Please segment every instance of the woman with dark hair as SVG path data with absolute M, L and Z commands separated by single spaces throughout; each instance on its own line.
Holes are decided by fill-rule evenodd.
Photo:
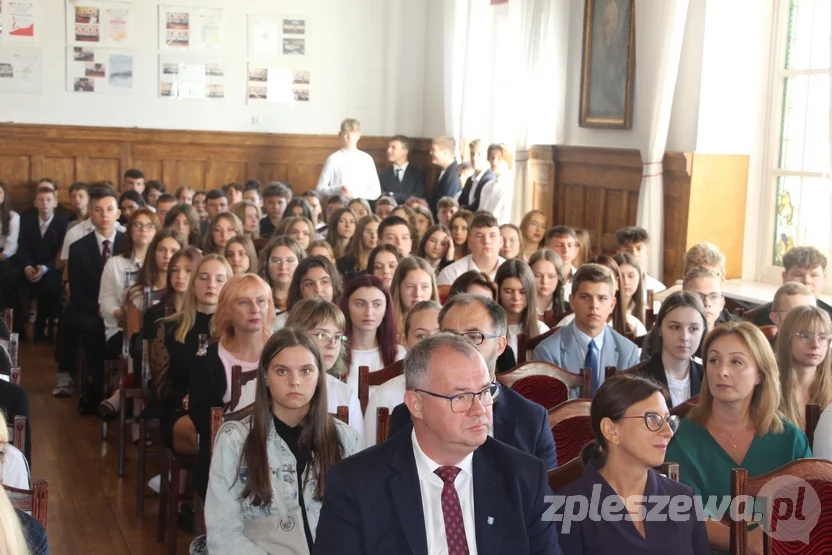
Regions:
M 576 555 L 614 552 L 665 555 L 671 545 L 674 555 L 711 555 L 705 524 L 697 516 L 693 488 L 662 476 L 653 468 L 664 463 L 667 447 L 679 424 L 678 417 L 669 414 L 663 390 L 656 382 L 637 377 L 617 376 L 604 381 L 592 401 L 590 418 L 595 440 L 585 447 L 582 456 L 584 470 L 582 476 L 556 493 L 568 499 L 557 511 L 558 540 L 563 553 Z M 570 499 L 598 500 L 611 518 L 575 518 L 564 514 L 564 505 L 573 509 Z M 660 503 L 659 499 L 672 499 L 671 503 Z M 635 498 L 644 500 L 637 503 L 628 502 Z M 686 497 L 691 503 L 677 503 Z
M 369 256 L 371 252 L 378 244 L 378 228 L 381 220 L 376 216 L 371 214 L 360 219 L 357 225 L 356 230 L 348 246 L 346 255 L 336 261 L 336 266 L 339 272 L 348 280 L 356 274 L 367 270 Z
M 242 224 L 243 234 L 254 240 L 260 238 L 260 221 L 262 218 L 261 208 L 253 202 L 247 200 L 243 200 L 230 206 L 229 211 L 238 217 Z
M 311 212 L 310 220 L 315 224 L 317 230 L 320 232 L 321 228 L 326 226 L 326 222 L 324 216 L 322 207 L 320 194 L 315 189 L 310 189 L 301 194 L 301 198 L 307 203 Z
M 142 195 L 148 206 L 156 208 L 156 203 L 159 197 L 166 192 L 166 188 L 163 182 L 156 180 L 151 180 L 146 182 L 145 188 Z
M 118 204 L 121 211 L 120 223 L 125 224 L 129 221 L 130 217 L 134 211 L 147 206 L 147 204 L 143 196 L 138 192 L 134 190 L 129 190 L 124 192 L 120 195 Z
M 415 228 L 419 238 L 424 238 L 425 235 L 430 227 L 434 225 L 434 221 L 433 216 L 429 209 L 420 205 L 416 205 L 412 207 L 414 212 L 415 224 Z
M 371 372 L 377 371 L 404 357 L 407 351 L 397 343 L 397 326 L 392 299 L 388 290 L 381 280 L 373 276 L 364 274 L 354 277 L 347 285 L 339 305 L 347 318 L 346 333 L 349 344 L 347 355 L 348 369 L 346 379 L 353 391 L 357 392 L 358 384 L 358 367 L 367 366 Z
M 350 200 L 347 206 L 349 208 L 352 210 L 357 220 L 359 220 L 373 213 L 367 200 L 360 198 L 355 198 Z
M 454 248 L 454 261 L 460 260 L 469 254 L 468 241 L 469 230 L 473 219 L 473 213 L 465 209 L 461 209 L 455 213 L 451 218 L 448 226 L 450 230 Z
M 158 303 L 145 311 L 142 327 L 143 338 L 149 340 L 153 339 L 156 329 L 156 323 L 166 316 L 167 312 L 174 313 L 181 311 L 184 305 L 184 301 L 194 269 L 202 256 L 201 251 L 193 247 L 185 247 L 174 254 L 169 263 L 167 275 L 167 284 L 164 294 Z
M 207 193 L 204 191 L 196 191 L 193 195 L 192 200 L 192 204 L 199 216 L 201 221 L 207 220 L 209 216 L 206 208 L 207 200 Z
M 498 289 L 496 283 L 489 278 L 488 274 L 474 270 L 470 270 L 462 274 L 453 282 L 449 293 L 449 297 L 459 294 L 466 294 L 480 295 L 496 301 L 498 297 Z
M 20 227 L 20 217 L 18 213 L 11 209 L 11 198 L 9 197 L 7 185 L 0 180 L 0 263 L 9 259 L 16 254 L 18 247 L 18 243 Z M 3 268 L 3 264 L 0 264 L 0 268 Z
M 670 392 L 670 406 L 675 406 L 694 396 L 699 395 L 704 371 L 702 365 L 694 360 L 694 354 L 699 350 L 708 331 L 705 310 L 699 296 L 691 292 L 679 291 L 668 296 L 663 303 L 655 324 L 657 331 L 656 351 L 644 366 L 639 370 L 639 374 L 654 380 L 661 384 Z
M 278 315 L 288 310 L 288 304 L 289 291 L 295 272 L 299 264 L 305 257 L 304 251 L 293 238 L 285 236 L 273 236 L 261 252 L 259 262 L 257 274 L 266 281 L 272 292 L 273 303 Z
M 525 334 L 526 338 L 532 338 L 549 330 L 548 326 L 538 319 L 536 303 L 537 297 L 534 276 L 527 263 L 520 259 L 512 259 L 505 262 L 498 268 L 495 279 L 498 289 L 498 302 L 506 311 L 508 327 L 507 332 L 508 345 L 514 353 L 518 353 L 518 334 Z
M 304 217 L 312 221 L 312 212 L 306 197 L 294 197 L 287 205 L 284 211 L 284 217 Z
M 298 302 L 304 299 L 317 299 L 335 303 L 340 299 L 343 286 L 341 276 L 329 260 L 322 256 L 312 256 L 303 260 L 296 270 L 289 288 L 286 314 L 279 316 L 275 324 L 275 329 L 281 329 L 285 324 L 287 315 Z
M 304 251 L 307 251 L 311 242 L 317 235 L 314 224 L 308 218 L 302 217 L 294 217 L 284 218 L 281 222 L 282 225 L 285 221 L 285 234 L 295 239 Z
M 258 268 L 258 264 L 256 252 L 251 238 L 247 235 L 238 235 L 231 238 L 226 245 L 225 250 L 225 256 L 232 268 L 235 275 L 246 273 L 256 273 Z
M 445 226 L 441 224 L 435 224 L 428 228 L 424 234 L 419 244 L 417 251 L 417 255 L 427 261 L 434 270 L 437 275 L 446 266 L 450 264 L 454 261 L 454 249 L 449 229 Z
M 343 207 L 336 210 L 329 219 L 329 224 L 326 239 L 328 243 L 332 246 L 336 259 L 343 257 L 347 254 L 347 248 L 349 243 L 356 231 L 356 218 L 353 212 L 348 208 Z
M 625 310 L 641 322 L 645 324 L 645 307 L 646 297 L 644 289 L 644 273 L 635 257 L 628 253 L 619 253 L 612 257 L 619 267 L 620 281 L 619 286 L 621 294 L 621 301 Z
M 376 246 L 371 252 L 368 258 L 368 265 L 367 269 L 372 275 L 381 280 L 385 287 L 390 288 L 396 270 L 402 258 L 401 254 L 395 246 L 388 244 Z
M 199 215 L 193 205 L 180 203 L 173 206 L 165 216 L 164 227 L 174 229 L 183 235 L 187 241 L 187 245 L 198 248 L 201 246 L 200 225 Z
M 567 305 L 564 301 L 565 296 L 563 290 L 565 285 L 564 270 L 562 260 L 556 252 L 548 249 L 542 249 L 533 253 L 529 258 L 529 265 L 534 274 L 536 285 L 538 315 L 541 315 L 550 310 L 560 313 L 567 311 Z
M 306 332 L 288 328 L 274 334 L 264 346 L 259 366 L 253 414 L 241 421 L 224 423 L 218 434 L 211 463 L 209 488 L 206 496 L 205 513 L 208 553 L 312 553 L 329 469 L 337 462 L 359 451 L 359 439 L 355 431 L 327 412 L 326 380 L 319 348 Z M 295 526 L 285 526 L 286 522 L 295 522 Z
M 229 240 L 236 235 L 242 235 L 243 231 L 242 224 L 237 216 L 229 212 L 221 212 L 212 218 L 207 227 L 205 236 L 203 242 L 203 249 L 204 254 L 218 254 L 222 255 L 225 251 L 225 247 Z

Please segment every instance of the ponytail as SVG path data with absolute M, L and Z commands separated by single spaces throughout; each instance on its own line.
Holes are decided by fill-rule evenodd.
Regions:
M 586 466 L 590 460 L 594 460 L 605 461 L 607 453 L 606 448 L 606 442 L 602 435 L 600 442 L 596 439 L 587 444 L 582 450 L 580 455 L 583 465 Z

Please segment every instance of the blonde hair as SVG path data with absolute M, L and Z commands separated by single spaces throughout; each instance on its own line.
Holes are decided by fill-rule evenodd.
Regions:
M 180 311 L 166 318 L 162 319 L 162 322 L 171 322 L 178 325 L 175 335 L 175 340 L 184 344 L 188 333 L 195 324 L 198 301 L 196 297 L 195 287 L 195 283 L 202 267 L 207 263 L 211 261 L 218 261 L 223 265 L 226 271 L 226 278 L 229 279 L 233 276 L 233 271 L 230 265 L 224 257 L 218 254 L 209 254 L 202 257 L 196 264 L 191 275 L 187 290 L 184 296 L 182 307 Z
M 253 202 L 248 200 L 243 200 L 233 204 L 228 211 L 238 217 L 241 223 L 245 221 L 246 216 L 245 215 L 246 209 L 250 207 L 255 209 L 258 222 L 262 219 L 263 216 L 260 207 Z M 243 231 L 253 239 L 257 239 L 260 238 L 259 229 L 259 224 L 253 233 L 249 233 Z
M 780 411 L 784 419 L 803 429 L 805 428 L 805 408 L 799 405 L 795 395 L 796 382 L 793 370 L 792 339 L 796 333 L 803 331 L 828 334 L 832 333 L 832 322 L 827 312 L 814 306 L 798 306 L 788 312 L 779 329 L 775 350 L 780 372 L 781 399 L 780 404 Z M 826 356 L 816 369 L 809 393 L 808 403 L 818 404 L 823 409 L 832 403 L 832 378 L 830 374 L 832 363 L 828 348 Z
M 685 275 L 697 266 L 718 267 L 718 271 L 719 277 L 724 279 L 726 258 L 721 252 L 717 246 L 706 242 L 695 244 L 686 253 L 684 259 L 683 275 Z
M 360 124 L 358 120 L 350 118 L 347 118 L 342 121 L 340 128 L 340 133 L 344 134 L 352 132 L 360 132 Z
M 259 287 L 265 296 L 268 305 L 263 315 L 263 341 L 267 340 L 271 334 L 271 327 L 275 317 L 275 307 L 271 288 L 261 277 L 254 273 L 247 273 L 234 276 L 230 278 L 220 292 L 216 311 L 211 323 L 212 336 L 217 337 L 221 340 L 227 338 L 235 337 L 235 330 L 230 306 L 243 295 L 244 291 L 252 287 Z
M 709 387 L 707 373 L 707 354 L 715 341 L 725 336 L 734 335 L 741 339 L 749 349 L 753 363 L 757 366 L 760 382 L 754 388 L 749 407 L 749 416 L 753 422 L 757 435 L 778 434 L 783 431 L 783 423 L 778 414 L 780 403 L 780 380 L 777 362 L 766 338 L 756 326 L 749 322 L 731 322 L 717 326 L 706 337 L 702 350 L 706 366 L 706 370 L 703 375 L 699 404 L 692 408 L 689 414 L 689 419 L 705 427 L 712 414 L 714 400 Z
M 203 244 L 203 254 L 220 254 L 218 245 L 215 244 L 213 237 L 213 233 L 214 229 L 220 220 L 226 219 L 231 223 L 234 228 L 234 235 L 243 235 L 243 227 L 239 218 L 231 212 L 222 212 L 213 217 L 209 222 Z
M 290 311 L 286 323 L 286 328 L 293 328 L 309 332 L 315 328 L 323 325 L 330 320 L 343 332 L 346 328 L 346 318 L 340 308 L 334 303 L 320 299 L 302 299 L 295 304 Z M 342 345 L 338 358 L 332 367 L 326 371 L 337 378 L 346 373 L 346 348 Z
M 5 488 L 0 487 L 1 492 L 0 495 L 0 555 L 28 555 L 30 553 L 20 520 L 6 492 Z M 8 443 L 9 438 L 8 433 L 7 422 L 3 411 L 0 411 L 0 443 Z

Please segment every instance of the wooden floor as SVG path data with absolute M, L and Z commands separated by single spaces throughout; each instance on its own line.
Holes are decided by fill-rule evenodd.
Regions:
M 49 485 L 47 530 L 51 554 L 56 555 L 85 555 L 164 554 L 163 545 L 155 542 L 158 496 L 148 489 L 143 518 L 136 515 L 136 483 L 137 449 L 128 441 L 125 478 L 117 476 L 117 430 L 111 427 L 108 441 L 102 441 L 100 420 L 96 417 L 81 417 L 77 410 L 77 398 L 55 399 L 50 392 L 55 383 L 56 373 L 52 344 L 24 342 L 20 350 L 20 362 L 22 369 L 22 384 L 29 393 L 32 435 L 32 479 L 47 479 Z M 178 555 L 187 554 L 191 536 L 179 532 Z M 156 451 L 148 459 L 148 477 L 157 474 Z

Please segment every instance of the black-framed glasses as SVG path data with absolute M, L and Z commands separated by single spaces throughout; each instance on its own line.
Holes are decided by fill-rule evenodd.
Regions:
M 469 411 L 473 406 L 475 398 L 479 398 L 481 404 L 485 407 L 492 405 L 499 394 L 499 384 L 493 383 L 479 392 L 466 392 L 451 396 L 447 396 L 420 389 L 414 391 L 426 394 L 431 396 L 449 400 L 451 411 L 455 413 L 464 413 Z
M 315 339 L 320 343 L 329 344 L 340 342 L 346 344 L 348 340 L 348 336 L 341 334 L 333 334 L 328 332 L 320 331 L 312 334 Z
M 636 418 L 643 419 L 646 426 L 651 432 L 659 432 L 663 427 L 666 422 L 670 429 L 674 433 L 677 431 L 680 423 L 680 417 L 676 415 L 671 415 L 667 418 L 656 412 L 652 411 L 649 411 L 644 414 L 637 416 L 622 416 L 623 419 L 632 419 Z
M 489 334 L 481 332 L 469 331 L 470 332 L 457 333 L 450 330 L 443 330 L 441 331 L 451 333 L 458 336 L 463 337 L 471 342 L 476 345 L 481 345 L 485 339 L 492 339 L 497 338 L 502 336 L 495 334 Z

